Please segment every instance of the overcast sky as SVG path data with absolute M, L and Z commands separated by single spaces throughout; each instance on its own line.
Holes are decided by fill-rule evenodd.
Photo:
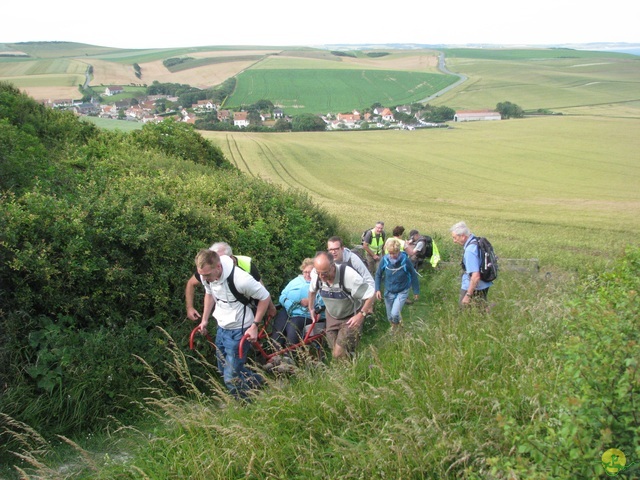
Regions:
M 104 2 L 69 0 L 18 0 L 3 3 L 0 31 L 0 43 L 35 41 L 70 41 L 119 48 L 158 48 L 218 45 L 269 45 L 378 44 L 391 43 L 458 44 L 476 43 L 518 45 L 541 45 L 610 42 L 640 43 L 640 0 L 610 0 L 599 2 L 556 0 L 519 1 L 513 0 L 470 0 L 448 1 L 408 0 L 375 2 L 371 0 L 326 0 L 317 2 L 300 0 L 200 0 L 166 2 L 142 0 L 111 0 Z

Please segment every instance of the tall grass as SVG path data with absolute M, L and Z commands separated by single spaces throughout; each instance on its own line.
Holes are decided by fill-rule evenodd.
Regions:
M 403 332 L 392 336 L 382 314 L 369 327 L 358 357 L 351 362 L 301 363 L 295 376 L 270 378 L 267 388 L 248 406 L 237 404 L 227 396 L 205 355 L 188 359 L 181 345 L 173 348 L 173 370 L 183 383 L 185 395 L 178 397 L 148 367 L 153 384 L 145 408 L 158 419 L 152 431 L 128 429 L 116 435 L 109 452 L 86 453 L 98 467 L 90 468 L 85 461 L 75 465 L 75 471 L 87 470 L 78 478 L 280 478 L 486 478 L 496 458 L 511 457 L 515 453 L 501 426 L 501 419 L 508 418 L 526 424 L 541 415 L 547 404 L 554 401 L 557 362 L 548 349 L 562 335 L 566 293 L 574 282 L 569 278 L 505 271 L 491 296 L 496 305 L 490 314 L 459 310 L 456 304 L 458 288 L 458 266 L 445 266 L 439 271 L 427 273 L 423 279 L 423 300 L 405 309 Z M 212 375 L 193 379 L 187 363 L 198 360 Z

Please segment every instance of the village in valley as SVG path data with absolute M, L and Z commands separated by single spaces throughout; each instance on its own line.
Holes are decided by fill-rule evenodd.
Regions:
M 244 129 L 251 126 L 256 127 L 274 128 L 279 119 L 291 123 L 292 118 L 284 113 L 283 109 L 277 107 L 262 109 L 258 112 L 226 109 L 210 100 L 199 100 L 192 105 L 180 106 L 178 97 L 167 95 L 149 95 L 139 99 L 128 98 L 110 102 L 104 99 L 125 93 L 125 87 L 116 85 L 106 86 L 100 101 L 83 102 L 78 100 L 68 99 L 47 100 L 42 103 L 51 108 L 71 111 L 80 116 L 89 116 L 141 123 L 157 123 L 169 118 L 182 122 L 195 125 L 198 119 L 209 118 L 214 114 L 218 122 L 226 123 L 227 128 Z M 346 113 L 329 113 L 319 116 L 325 122 L 327 130 L 346 130 L 368 128 L 413 130 L 417 128 L 432 128 L 446 126 L 444 122 L 424 121 L 424 110 L 415 104 L 392 107 L 374 106 L 363 113 L 357 110 Z M 448 120 L 455 122 L 502 120 L 501 114 L 493 110 L 474 110 L 472 111 L 454 111 Z

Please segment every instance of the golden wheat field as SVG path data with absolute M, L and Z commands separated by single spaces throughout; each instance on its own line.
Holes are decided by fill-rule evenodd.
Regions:
M 640 234 L 640 161 L 637 153 L 640 149 L 640 120 L 574 116 L 530 118 L 498 122 L 474 122 L 454 124 L 452 128 L 398 131 L 273 134 L 214 132 L 201 133 L 220 147 L 228 158 L 243 171 L 287 188 L 301 189 L 319 204 L 338 216 L 349 229 L 358 232 L 381 218 L 391 230 L 395 224 L 418 229 L 448 240 L 448 227 L 460 220 L 465 220 L 479 231 L 494 238 L 507 256 L 548 259 L 570 252 L 577 258 L 605 257 L 622 248 Z M 601 237 L 594 249 L 593 234 Z

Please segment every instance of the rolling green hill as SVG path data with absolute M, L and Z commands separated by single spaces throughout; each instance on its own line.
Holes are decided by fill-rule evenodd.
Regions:
M 275 70 L 257 69 L 249 69 L 239 75 L 236 89 L 225 105 L 232 108 L 256 103 L 262 99 L 268 99 L 291 115 L 302 113 L 348 112 L 354 109 L 365 109 L 377 102 L 386 105 L 394 105 L 414 103 L 432 95 L 457 81 L 457 76 L 415 72 L 349 69 L 345 70 L 279 69 Z
M 30 42 L 5 45 L 5 49 L 28 54 L 28 60 L 23 57 L 0 57 L 0 79 L 45 95 L 47 85 L 73 87 L 84 80 L 80 77 L 91 64 L 96 66 L 98 85 L 138 83 L 150 84 L 155 81 L 214 86 L 230 76 L 238 76 L 237 89 L 226 104 L 233 107 L 266 99 L 282 107 L 287 114 L 342 112 L 365 108 L 376 102 L 390 106 L 422 100 L 433 95 L 429 103 L 460 109 L 492 109 L 498 102 L 511 101 L 528 111 L 545 110 L 581 114 L 587 108 L 599 115 L 637 117 L 640 103 L 640 57 L 621 53 L 580 51 L 567 49 L 444 49 L 447 70 L 467 78 L 458 87 L 438 96 L 437 91 L 454 82 L 455 76 L 437 71 L 437 52 L 432 50 L 393 50 L 357 51 L 340 54 L 321 49 L 299 48 L 220 46 L 172 49 L 125 50 L 63 42 Z M 172 71 L 162 67 L 163 60 L 177 57 L 190 59 Z M 132 66 L 135 62 L 142 66 L 142 79 L 134 78 Z

